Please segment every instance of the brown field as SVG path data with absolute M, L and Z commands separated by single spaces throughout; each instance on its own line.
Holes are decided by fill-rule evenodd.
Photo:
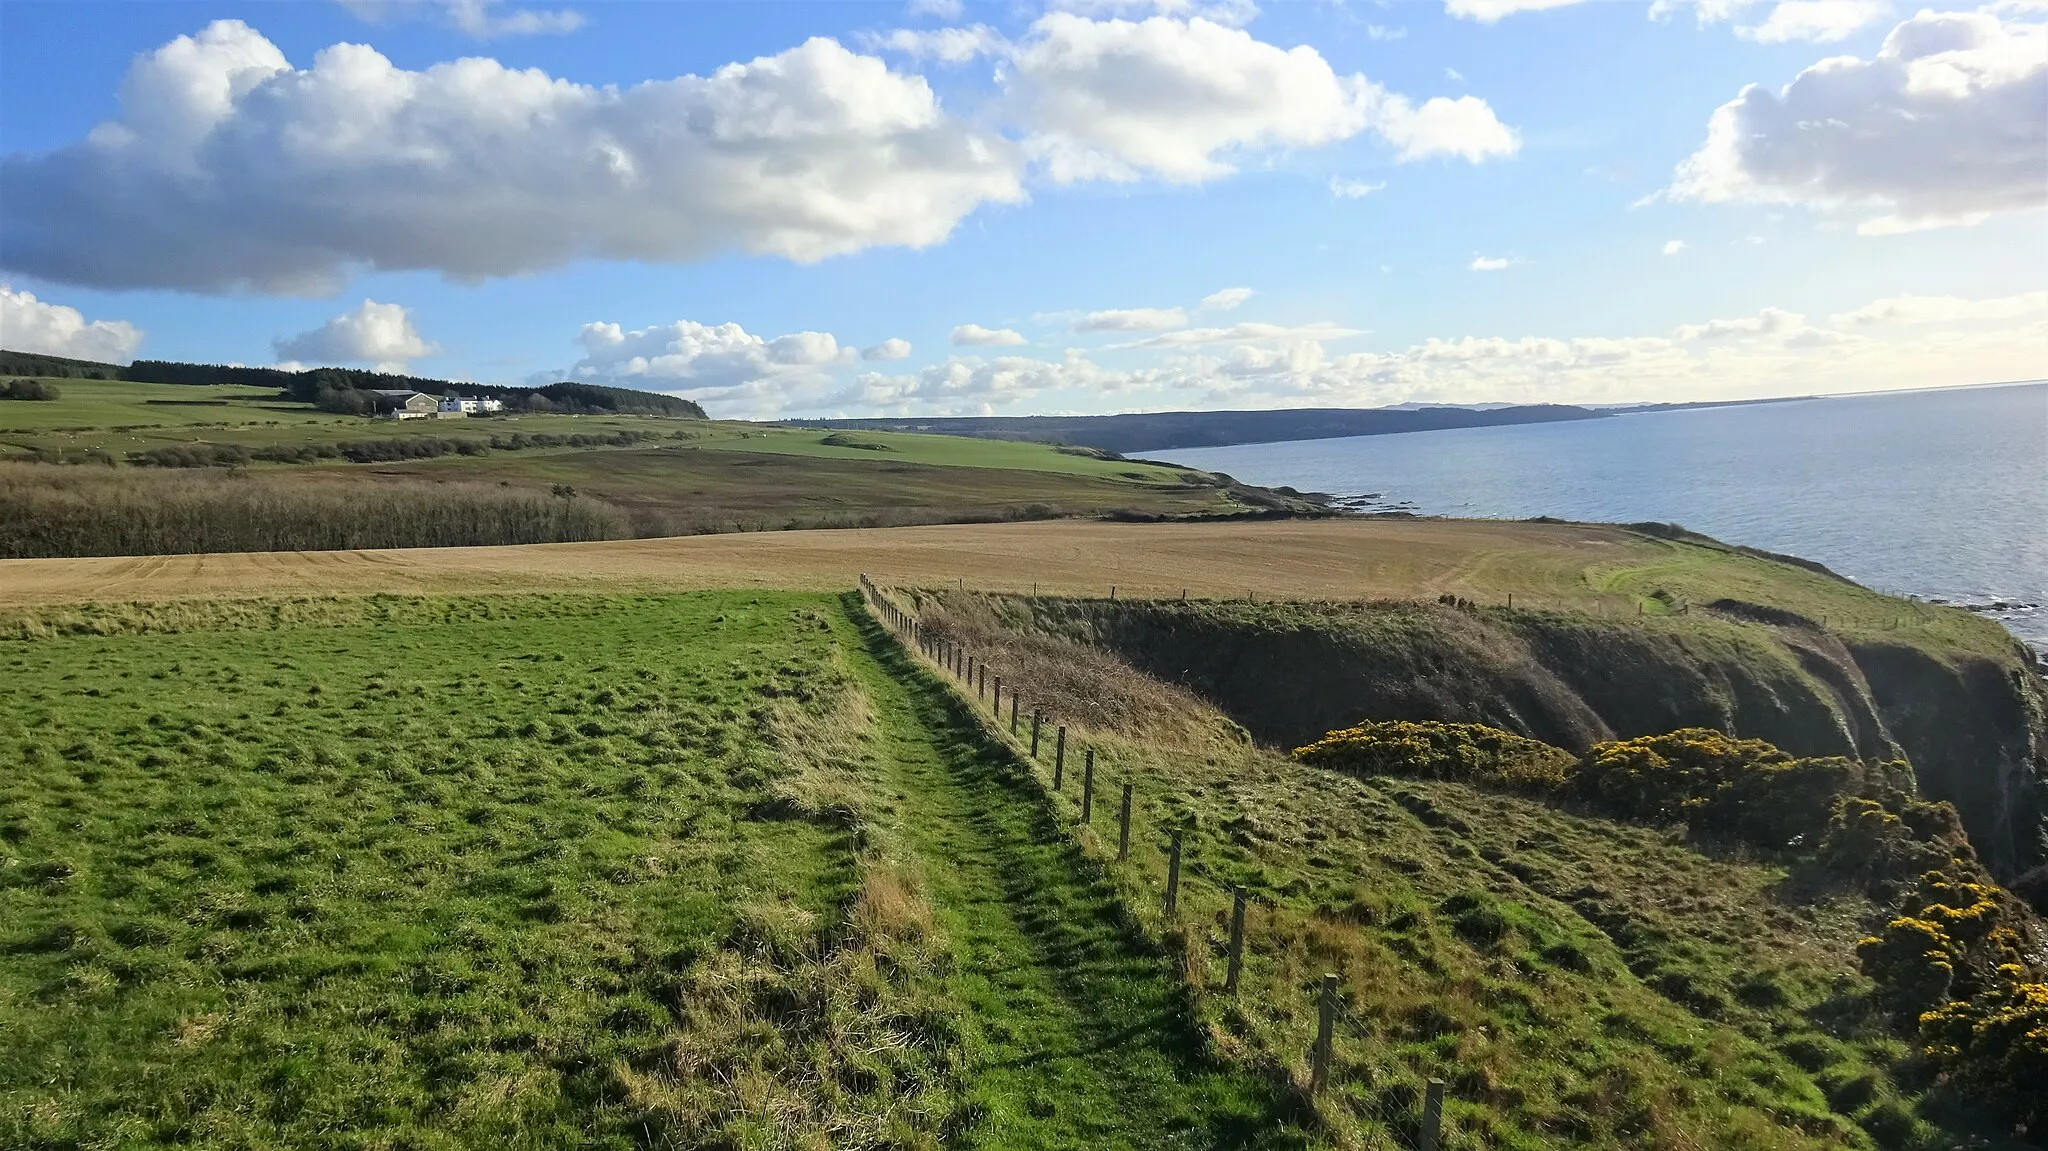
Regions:
M 1810 572 L 1709 547 L 1657 539 L 1612 526 L 1484 521 L 1362 520 L 1141 524 L 1066 521 L 752 533 L 550 545 L 0 561 L 0 609 L 76 603 L 255 597 L 534 591 L 631 591 L 747 587 L 790 589 L 850 588 L 863 570 L 884 583 L 1086 595 L 1241 597 L 1312 599 L 1433 598 L 1447 592 L 1485 603 L 1574 610 L 1614 616 L 1659 615 L 1727 596 L 1804 612 L 1839 634 L 1910 631 L 1953 648 L 2007 647 L 2001 628 L 1965 613 L 1914 605 Z
M 903 585 L 964 582 L 980 588 L 1106 595 L 1113 584 L 1124 594 L 1216 596 L 1333 597 L 1407 596 L 1422 590 L 1476 594 L 1483 588 L 1555 594 L 1593 569 L 1652 561 L 1669 546 L 1616 529 L 1551 525 L 1413 521 L 1284 522 L 1138 525 L 1058 522 L 730 534 L 583 544 L 0 561 L 0 605 L 253 596 L 537 590 L 639 590 L 750 586 L 793 589 L 851 588 L 858 572 Z

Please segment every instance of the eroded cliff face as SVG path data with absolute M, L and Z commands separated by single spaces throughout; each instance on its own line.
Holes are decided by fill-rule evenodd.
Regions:
M 1775 621 L 1702 613 L 1683 621 L 1643 622 L 1552 613 L 1408 603 L 1374 605 L 1196 604 L 1019 598 L 1002 606 L 1018 624 L 1103 646 L 1157 678 L 1183 685 L 1210 700 L 1264 743 L 1291 747 L 1370 718 L 1480 722 L 1580 751 L 1600 741 L 1702 726 L 1769 741 L 1795 754 L 1908 759 L 1924 794 L 1954 803 L 1988 867 L 2005 879 L 2048 860 L 2048 724 L 2041 686 L 2016 649 L 2009 661 L 1934 652 L 1901 643 L 1848 643 L 1797 617 Z

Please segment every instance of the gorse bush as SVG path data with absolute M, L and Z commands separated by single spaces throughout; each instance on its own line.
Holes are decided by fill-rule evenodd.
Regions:
M 1492 783 L 1521 790 L 1554 791 L 1563 786 L 1574 767 L 1572 755 L 1546 743 L 1480 724 L 1390 721 L 1368 723 L 1331 733 L 1315 743 L 1296 750 L 1293 755 L 1301 762 L 1357 774 L 1385 774 Z
M 340 485 L 289 473 L 192 473 L 153 477 L 120 469 L 56 469 L 31 465 L 0 465 L 0 558 L 487 545 L 625 538 L 632 533 L 625 513 L 603 502 L 486 485 L 385 482 Z
M 1839 798 L 1863 785 L 1867 770 L 1861 763 L 1839 757 L 1796 758 L 1763 741 L 1736 739 L 1711 729 L 1689 728 L 1670 733 L 1600 744 L 1587 754 L 1573 780 L 1574 792 L 1619 815 L 1656 821 L 1682 821 L 1699 831 L 1732 836 L 1764 847 L 1781 847 L 1816 840 L 1827 830 Z

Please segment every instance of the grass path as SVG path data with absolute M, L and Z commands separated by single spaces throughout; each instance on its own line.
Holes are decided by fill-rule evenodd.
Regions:
M 862 616 L 855 614 L 867 645 L 855 664 L 875 707 L 879 757 L 896 800 L 897 834 L 919 858 L 939 920 L 955 945 L 954 992 L 971 1010 L 969 1090 L 977 1115 L 965 1142 L 988 1148 L 1295 1147 L 1307 1142 L 1289 1118 L 1293 1106 L 1278 1087 L 1207 1058 L 1186 991 L 1165 957 L 1138 936 L 1109 886 L 1068 841 L 1031 782 L 965 710 Z

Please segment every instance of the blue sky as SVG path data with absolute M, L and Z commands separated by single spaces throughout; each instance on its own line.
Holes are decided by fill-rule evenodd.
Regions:
M 1631 402 L 1945 385 L 2048 375 L 2048 7 L 2029 1 L 1914 9 L 1872 0 L 1410 0 L 1404 3 L 1090 0 L 1027 4 L 342 2 L 117 4 L 0 2 L 0 343 L 93 358 L 399 366 L 420 374 L 514 384 L 568 377 L 683 393 L 732 416 L 1069 411 L 1499 401 Z

